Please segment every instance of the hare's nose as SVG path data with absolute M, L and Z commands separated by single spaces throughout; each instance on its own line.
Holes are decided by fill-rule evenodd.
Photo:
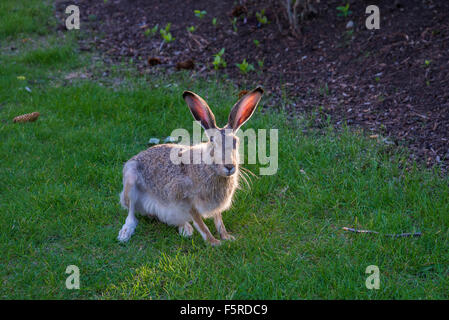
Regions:
M 235 172 L 235 166 L 232 164 L 226 164 L 228 165 L 224 165 L 224 166 L 227 170 L 229 174 L 231 174 Z

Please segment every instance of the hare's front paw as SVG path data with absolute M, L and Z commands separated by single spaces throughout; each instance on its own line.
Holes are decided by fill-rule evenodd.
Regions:
M 226 240 L 233 241 L 237 239 L 232 235 L 228 233 L 221 235 L 221 238 L 224 240 Z
M 184 237 L 191 237 L 193 234 L 193 228 L 190 223 L 186 222 L 183 226 L 179 226 L 178 231 L 179 229 L 179 234 Z
M 214 238 L 210 239 L 207 241 L 211 244 L 209 245 L 215 246 L 219 246 L 221 243 L 221 241 Z
M 125 224 L 119 232 L 118 239 L 119 241 L 124 242 L 128 241 L 134 232 L 136 228 Z

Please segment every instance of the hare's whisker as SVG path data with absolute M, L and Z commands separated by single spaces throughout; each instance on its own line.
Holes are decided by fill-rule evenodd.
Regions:
M 256 179 L 260 178 L 250 170 L 242 166 L 240 166 L 240 170 L 241 169 L 247 173 L 251 174 L 252 176 L 258 178 Z
M 251 186 L 249 182 L 248 183 L 248 179 L 247 177 L 243 171 L 239 171 L 239 177 L 244 181 L 247 186 L 249 190 L 251 190 Z M 239 186 L 242 191 L 243 189 L 243 188 Z

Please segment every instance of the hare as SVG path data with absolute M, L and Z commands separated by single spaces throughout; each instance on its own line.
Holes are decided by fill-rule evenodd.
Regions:
M 234 193 L 238 185 L 239 169 L 239 141 L 236 132 L 252 115 L 263 94 L 262 88 L 258 87 L 245 95 L 235 104 L 230 113 L 227 125 L 223 128 L 217 127 L 214 115 L 205 101 L 195 93 L 188 91 L 183 92 L 183 96 L 195 120 L 200 122 L 210 141 L 191 146 L 176 144 L 163 144 L 152 147 L 138 154 L 125 163 L 123 170 L 123 190 L 120 195 L 120 201 L 123 207 L 129 211 L 125 223 L 118 234 L 118 240 L 123 242 L 128 241 L 134 232 L 138 223 L 136 212 L 146 215 L 152 216 L 169 225 L 177 226 L 180 234 L 186 237 L 192 236 L 194 230 L 191 221 L 204 240 L 212 245 L 219 245 L 220 241 L 213 236 L 202 219 L 213 217 L 216 228 L 222 240 L 235 240 L 233 236 L 227 232 L 222 219 L 222 212 L 230 207 Z M 188 161 L 177 162 L 173 160 L 173 155 L 184 156 Z M 196 153 L 202 155 L 198 162 L 192 161 L 192 156 Z

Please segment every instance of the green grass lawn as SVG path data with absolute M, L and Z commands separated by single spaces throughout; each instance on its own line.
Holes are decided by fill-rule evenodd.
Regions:
M 102 65 L 91 55 L 78 54 L 75 36 L 69 32 L 62 36 L 50 31 L 52 11 L 40 1 L 19 1 L 7 0 L 0 5 L 0 216 L 0 299 L 77 298 L 176 299 L 449 299 L 449 179 L 429 170 L 405 164 L 406 154 L 349 130 L 335 131 L 331 126 L 321 131 L 312 130 L 305 120 L 289 120 L 278 110 L 266 113 L 258 111 L 244 128 L 279 128 L 279 169 L 276 175 L 252 178 L 252 187 L 238 192 L 233 207 L 223 215 L 226 226 L 238 239 L 216 247 L 207 246 L 197 232 L 190 240 L 178 236 L 177 229 L 142 217 L 135 233 L 128 244 L 121 244 L 115 239 L 127 215 L 119 204 L 122 164 L 145 147 L 150 137 L 166 137 L 176 128 L 192 129 L 192 118 L 181 96 L 183 90 L 192 90 L 207 98 L 221 126 L 236 98 L 238 90 L 220 81 L 193 81 L 187 74 L 166 78 L 145 77 L 118 66 L 106 77 L 102 77 Z M 65 286 L 67 265 L 79 266 L 81 286 L 80 290 L 68 290 Z M 365 268 L 376 264 L 380 270 L 380 290 L 367 290 Z M 39 110 L 41 117 L 35 123 L 13 124 L 14 116 Z M 345 226 L 379 231 L 381 235 L 348 234 L 341 230 Z M 389 238 L 382 234 L 423 231 L 421 238 Z M 92 74 L 89 79 L 65 80 L 65 76 L 74 72 Z M 4 19 L 3 8 L 15 8 L 14 14 Z M 22 17 L 27 24 L 19 27 L 14 17 Z M 258 165 L 247 165 L 253 172 L 258 173 Z

